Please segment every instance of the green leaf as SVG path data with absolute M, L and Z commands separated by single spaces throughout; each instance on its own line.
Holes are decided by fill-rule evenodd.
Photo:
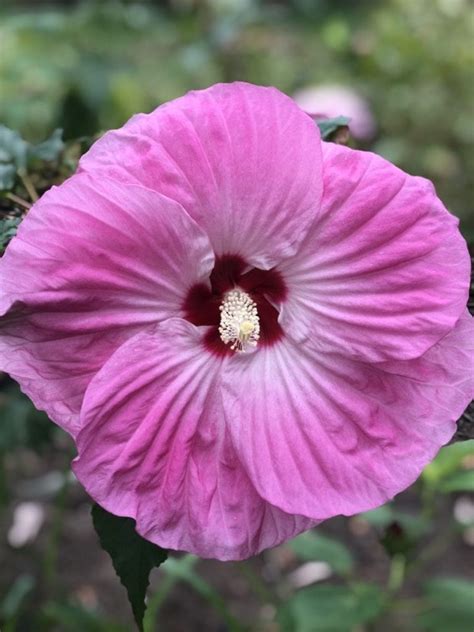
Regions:
M 20 575 L 13 583 L 0 603 L 0 617 L 7 621 L 14 619 L 20 611 L 23 605 L 25 600 L 32 591 L 35 585 L 35 579 L 30 575 Z
M 353 564 L 352 556 L 348 549 L 338 541 L 316 532 L 310 531 L 299 536 L 289 542 L 289 546 L 298 557 L 305 560 L 314 560 L 326 562 L 338 573 L 345 575 L 351 571 Z
M 50 138 L 39 144 L 38 145 L 29 147 L 28 156 L 29 159 L 35 159 L 47 161 L 54 161 L 58 159 L 65 146 L 65 145 L 62 139 L 63 129 L 56 129 L 50 137 Z
M 110 555 L 115 571 L 126 589 L 133 612 L 135 620 L 140 631 L 143 631 L 143 621 L 145 610 L 145 600 L 146 592 L 149 582 L 149 575 L 152 569 L 161 565 L 167 559 L 167 552 L 159 547 L 141 537 L 135 530 L 135 521 L 130 518 L 119 517 L 111 514 L 96 504 L 92 508 L 92 516 L 94 527 L 98 535 L 102 548 Z
M 12 189 L 14 185 L 15 181 L 16 173 L 16 167 L 12 164 L 4 164 L 0 162 L 0 191 L 7 191 Z
M 26 168 L 27 163 L 28 143 L 16 132 L 0 124 L 0 163 L 4 163 L 13 164 L 16 169 L 22 168 Z
M 316 585 L 302 590 L 298 592 L 278 609 L 278 618 L 281 628 L 281 632 L 350 632 L 357 626 L 374 620 L 380 613 L 384 605 L 384 598 L 382 590 L 374 584 L 359 583 L 352 586 Z
M 420 615 L 418 621 L 422 628 L 428 632 L 444 632 L 451 630 L 458 632 L 472 632 L 474 619 L 474 583 L 458 578 L 438 578 L 427 582 L 424 586 L 424 592 L 428 602 L 427 610 Z
M 56 129 L 50 137 L 45 141 L 37 145 L 32 145 L 24 140 L 18 133 L 4 126 L 0 125 L 0 191 L 6 191 L 12 189 L 14 185 L 17 171 L 26 171 L 27 165 L 33 161 L 37 160 L 44 161 L 54 161 L 58 159 L 64 148 L 64 143 L 62 139 L 62 129 Z
M 434 488 L 438 488 L 443 480 L 448 478 L 462 469 L 462 461 L 467 457 L 474 456 L 474 441 L 465 441 L 456 443 L 441 449 L 434 461 L 425 467 L 422 476 L 424 482 Z
M 15 235 L 17 231 L 18 227 L 21 222 L 21 218 L 10 218 L 6 219 L 0 219 L 0 254 L 2 254 L 9 242 Z M 1 165 L 0 167 L 0 174 L 1 172 Z
M 474 491 L 474 470 L 467 470 L 465 471 L 458 472 L 441 482 L 439 487 L 440 491 L 445 493 L 465 491 Z
M 337 117 L 323 120 L 317 122 L 322 138 L 326 140 L 340 128 L 343 127 L 347 127 L 351 119 L 342 115 Z

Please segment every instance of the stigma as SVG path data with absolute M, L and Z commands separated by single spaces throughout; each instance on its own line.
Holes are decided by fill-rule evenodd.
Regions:
M 220 306 L 220 319 L 219 332 L 221 340 L 234 351 L 240 353 L 244 353 L 256 347 L 260 336 L 260 323 L 256 303 L 247 293 L 237 288 L 236 288 L 224 294 L 224 299 Z

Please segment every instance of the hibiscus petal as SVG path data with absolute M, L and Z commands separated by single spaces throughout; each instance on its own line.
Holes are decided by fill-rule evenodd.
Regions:
M 371 365 L 318 351 L 308 346 L 298 346 L 287 339 L 269 350 L 261 349 L 250 357 L 240 356 L 226 366 L 223 381 L 223 401 L 228 424 L 237 452 L 258 492 L 269 502 L 287 512 L 323 519 L 339 514 L 351 515 L 380 505 L 411 484 L 437 452 L 453 435 L 456 421 L 474 394 L 474 333 L 473 320 L 465 315 L 448 335 L 419 359 Z
M 91 173 L 105 174 L 125 182 L 137 182 L 177 200 L 207 232 L 217 255 L 238 254 L 255 267 L 269 269 L 284 256 L 292 256 L 319 210 L 322 191 L 321 147 L 318 128 L 290 98 L 273 88 L 266 88 L 243 83 L 217 85 L 205 90 L 193 92 L 160 107 L 150 114 L 134 116 L 123 128 L 106 133 L 81 160 L 80 168 Z
M 283 307 L 280 321 L 283 329 L 297 340 L 314 339 L 322 346 L 363 360 L 378 361 L 418 357 L 452 328 L 464 310 L 468 296 L 470 261 L 466 245 L 458 229 L 458 220 L 448 213 L 436 196 L 430 181 L 408 175 L 378 156 L 329 143 L 323 143 L 324 169 L 324 193 L 320 217 L 296 256 L 278 267 L 288 287 L 288 299 Z
M 77 431 L 78 413 L 87 384 L 109 356 L 124 340 L 148 324 L 181 314 L 181 307 L 189 287 L 195 283 L 206 281 L 213 266 L 213 255 L 206 235 L 177 203 L 141 187 L 123 185 L 112 180 L 99 182 L 84 174 L 75 176 L 61 186 L 50 191 L 31 209 L 0 262 L 0 368 L 16 379 L 38 408 L 46 410 L 52 419 L 73 434 Z
M 83 427 L 77 438 L 79 456 L 74 465 L 74 471 L 90 495 L 111 513 L 135 518 L 139 533 L 162 547 L 187 550 L 201 556 L 223 559 L 242 559 L 281 542 L 310 527 L 314 522 L 305 518 L 289 515 L 263 501 L 254 489 L 234 452 L 225 423 L 220 388 L 220 371 L 228 358 L 218 358 L 204 352 L 201 343 L 202 332 L 184 320 L 171 319 L 131 338 L 118 349 L 92 381 L 87 391 L 81 415 Z

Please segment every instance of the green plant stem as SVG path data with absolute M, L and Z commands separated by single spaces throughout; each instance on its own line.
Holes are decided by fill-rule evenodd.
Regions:
M 229 611 L 224 600 L 211 586 L 196 573 L 191 570 L 191 571 L 182 577 L 203 597 L 221 614 L 230 632 L 242 632 L 244 629 L 233 615 Z
M 147 603 L 147 607 L 144 619 L 144 632 L 157 632 L 159 625 L 157 622 L 157 617 L 159 610 L 176 583 L 180 582 L 180 577 L 175 574 L 167 573 L 162 579 L 157 590 L 150 598 Z M 197 562 L 198 558 L 192 555 L 187 555 L 178 562 L 183 566 L 185 566 L 187 571 L 191 571 L 193 567 Z M 162 573 L 165 567 L 164 565 Z
M 31 204 L 22 198 L 10 192 L 5 195 L 6 198 L 18 204 L 28 210 L 31 208 L 32 204 Z
M 33 203 L 37 201 L 39 198 L 38 194 L 28 174 L 25 169 L 19 169 L 18 174 L 25 188 Z
M 147 604 L 147 608 L 144 619 L 144 632 L 156 632 L 160 627 L 157 621 L 157 617 L 159 610 L 167 597 L 179 579 L 170 575 L 166 575 L 162 580 L 158 589 L 148 601 Z
M 388 593 L 392 595 L 398 592 L 402 586 L 404 581 L 406 568 L 406 559 L 404 555 L 400 554 L 397 554 L 393 556 L 391 563 L 389 575 L 387 585 L 387 589 Z
M 402 587 L 405 578 L 406 570 L 406 559 L 404 555 L 399 553 L 392 556 L 386 587 L 386 597 L 382 611 L 373 623 L 374 626 L 382 623 L 386 624 L 387 620 L 390 620 L 392 613 L 397 610 L 397 601 L 395 597 Z M 375 632 L 378 628 L 369 624 L 368 630 Z
M 146 632 L 151 632 L 156 630 L 155 616 L 164 599 L 171 589 L 174 584 L 179 581 L 184 581 L 188 584 L 220 613 L 224 620 L 227 628 L 230 632 L 243 632 L 245 629 L 232 614 L 227 607 L 224 599 L 215 591 L 213 587 L 209 584 L 196 573 L 193 568 L 198 559 L 192 555 L 188 555 L 181 559 L 169 558 L 161 568 L 162 572 L 173 579 L 173 583 L 167 582 L 151 599 L 150 607 L 156 613 L 148 612 L 146 616 L 147 625 Z

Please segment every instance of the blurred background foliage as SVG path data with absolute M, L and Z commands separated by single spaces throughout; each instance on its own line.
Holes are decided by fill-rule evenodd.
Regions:
M 242 80 L 275 86 L 290 94 L 301 88 L 320 83 L 338 83 L 354 88 L 367 99 L 375 114 L 379 132 L 370 147 L 409 171 L 433 179 L 444 202 L 463 220 L 463 229 L 474 231 L 474 222 L 469 216 L 474 176 L 472 107 L 474 92 L 474 24 L 470 0 L 358 0 L 170 0 L 166 2 L 121 2 L 117 0 L 52 4 L 3 0 L 0 9 L 0 122 L 22 133 L 30 141 L 39 141 L 56 128 L 63 127 L 66 140 L 119 126 L 136 111 L 146 111 L 193 88 L 201 88 L 218 81 Z
M 448 208 L 460 217 L 466 238 L 474 237 L 474 219 L 472 215 L 473 167 L 474 17 L 470 0 L 287 0 L 171 0 L 159 2 L 100 1 L 51 3 L 2 0 L 0 7 L 0 126 L 0 174 L 1 252 L 35 195 L 74 172 L 78 157 L 103 130 L 120 125 L 136 111 L 146 111 L 189 90 L 236 79 L 274 85 L 289 94 L 317 84 L 337 84 L 356 90 L 371 107 L 377 125 L 374 135 L 350 143 L 379 152 L 409 172 L 430 177 Z M 365 515 L 329 520 L 319 528 L 248 562 L 229 564 L 198 560 L 192 556 L 172 557 L 153 575 L 144 630 L 184 631 L 327 632 L 472 632 L 474 595 L 470 557 L 474 543 L 474 449 L 472 440 L 444 448 L 415 484 L 393 502 Z M 131 612 L 107 556 L 101 551 L 91 524 L 89 500 L 70 474 L 69 464 L 75 453 L 69 439 L 34 408 L 6 376 L 0 376 L 0 625 L 2 632 L 120 632 L 133 630 Z M 64 144 L 57 129 L 63 128 Z

